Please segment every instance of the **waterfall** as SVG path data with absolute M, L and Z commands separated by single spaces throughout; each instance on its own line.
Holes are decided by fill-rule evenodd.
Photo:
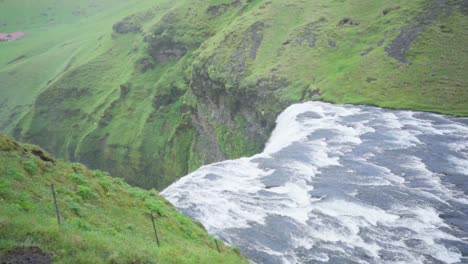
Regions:
M 290 106 L 277 118 L 277 125 L 263 152 L 252 157 L 230 160 L 205 166 L 179 180 L 163 191 L 162 195 L 185 214 L 201 222 L 210 233 L 241 249 L 242 253 L 255 263 L 468 263 L 468 119 L 420 112 L 389 110 L 365 106 L 337 105 L 320 102 L 308 102 Z

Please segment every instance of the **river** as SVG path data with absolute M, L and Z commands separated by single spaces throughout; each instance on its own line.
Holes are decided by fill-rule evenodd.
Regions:
M 243 254 L 256 263 L 468 263 L 468 118 L 459 118 L 429 113 L 383 109 L 367 106 L 336 105 L 320 102 L 308 102 L 290 106 L 277 118 L 277 125 L 263 152 L 252 157 L 226 161 L 205 166 L 179 180 L 163 191 L 162 195 L 186 215 L 201 222 L 209 232 L 230 244 L 238 246 Z

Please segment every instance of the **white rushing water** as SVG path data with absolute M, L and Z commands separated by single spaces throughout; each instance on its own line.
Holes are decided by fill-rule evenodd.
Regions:
M 256 263 L 468 263 L 468 119 L 408 111 L 395 111 L 363 106 L 335 105 L 319 102 L 309 102 L 290 106 L 278 118 L 276 127 L 263 152 L 252 157 L 226 161 L 206 166 L 182 178 L 161 193 L 185 214 L 203 223 L 207 230 L 230 244 L 239 246 L 243 254 Z

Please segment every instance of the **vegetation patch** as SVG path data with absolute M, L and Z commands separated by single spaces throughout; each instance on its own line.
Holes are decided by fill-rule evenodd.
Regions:
M 315 1 L 219 0 L 195 1 L 143 0 L 139 1 L 103 0 L 90 4 L 82 0 L 56 5 L 54 0 L 34 1 L 27 10 L 17 0 L 3 0 L 0 12 L 0 32 L 13 32 L 20 26 L 29 36 L 16 42 L 0 42 L 0 129 L 22 140 L 45 146 L 49 152 L 67 160 L 83 162 L 91 168 L 107 170 L 134 185 L 162 189 L 178 178 L 204 164 L 251 154 L 261 150 L 275 124 L 276 116 L 292 103 L 310 100 L 321 100 L 337 103 L 368 104 L 383 107 L 426 111 L 463 116 L 468 116 L 466 65 L 468 60 L 467 37 L 466 1 L 425 0 L 341 1 L 319 0 Z M 89 184 L 88 179 L 86 184 L 74 183 L 111 193 L 117 183 L 100 182 L 98 187 Z M 37 151 L 35 156 L 49 166 L 59 161 Z M 32 165 L 25 174 L 42 172 L 40 163 L 35 171 Z M 11 170 L 11 177 L 21 178 L 17 170 Z M 7 143 L 3 148 L 18 149 L 16 145 Z M 86 201 L 73 190 L 73 195 Z
M 0 210 L 0 263 L 237 263 L 248 263 L 245 259 L 239 255 L 236 249 L 228 247 L 218 240 L 222 252 L 218 252 L 213 242 L 215 238 L 208 235 L 203 228 L 178 212 L 154 190 L 149 191 L 132 187 L 120 179 L 115 179 L 101 171 L 92 171 L 81 165 L 57 161 L 53 164 L 42 160 L 30 152 L 33 146 L 21 144 L 0 133 L 0 146 L 12 145 L 16 147 L 0 149 L 0 199 L 2 203 Z M 57 223 L 55 208 L 50 185 L 54 183 L 61 224 Z M 159 248 L 154 239 L 154 232 L 150 215 L 153 214 L 160 241 Z M 32 173 L 26 164 L 32 160 L 38 168 Z
M 17 247 L 12 249 L 11 249 L 6 252 L 2 259 L 2 263 L 7 263 L 5 264 L 14 263 L 25 263 L 46 264 L 50 264 L 52 259 L 52 255 L 44 252 L 38 247 Z

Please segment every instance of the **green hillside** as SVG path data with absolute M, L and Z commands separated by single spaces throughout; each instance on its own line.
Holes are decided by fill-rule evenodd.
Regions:
M 247 263 L 244 258 L 240 257 L 237 250 L 225 246 L 218 240 L 221 253 L 218 253 L 213 237 L 209 236 L 204 229 L 179 213 L 154 190 L 148 191 L 131 187 L 118 178 L 112 178 L 107 174 L 100 171 L 91 171 L 81 164 L 64 162 L 55 158 L 37 146 L 20 144 L 0 133 L 0 262 L 19 261 L 29 256 L 38 261 L 45 258 L 53 259 L 53 263 L 235 263 Z M 54 184 L 61 217 L 61 226 L 57 224 L 50 184 Z M 150 214 L 154 215 L 161 246 L 156 245 Z
M 228 0 L 132 1 L 62 1 L 44 0 L 36 2 L 37 6 L 24 14 L 18 0 L 2 0 L 0 6 L 0 31 L 24 31 L 28 36 L 18 41 L 0 43 L 0 129 L 24 141 L 40 144 L 56 155 L 69 160 L 82 162 L 92 168 L 107 170 L 134 185 L 162 189 L 179 177 L 207 163 L 252 154 L 261 150 L 273 127 L 277 114 L 292 103 L 307 100 L 324 100 L 337 103 L 368 104 L 391 108 L 422 110 L 468 117 L 468 81 L 466 77 L 468 54 L 468 3 L 460 0 L 370 1 L 317 0 L 309 1 Z

